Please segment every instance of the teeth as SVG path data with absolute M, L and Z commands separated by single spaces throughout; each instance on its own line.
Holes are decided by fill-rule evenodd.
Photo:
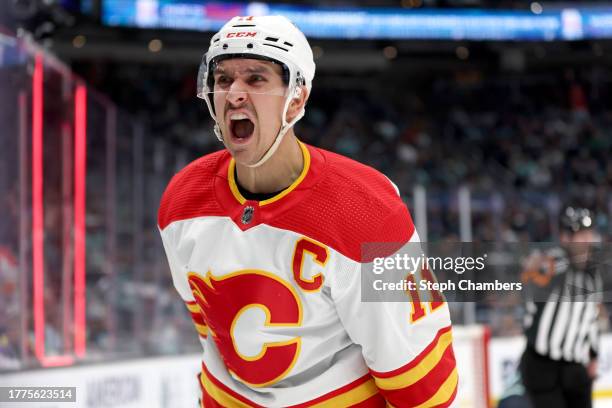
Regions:
M 239 120 L 248 119 L 248 116 L 242 113 L 233 113 L 235 114 L 231 114 L 230 117 L 231 120 Z

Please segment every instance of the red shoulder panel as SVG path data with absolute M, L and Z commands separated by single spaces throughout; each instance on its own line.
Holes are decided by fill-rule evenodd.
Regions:
M 260 221 L 271 226 L 296 232 L 316 240 L 352 259 L 361 262 L 366 262 L 375 257 L 390 255 L 412 238 L 414 226 L 408 210 L 390 181 L 381 173 L 372 168 L 337 154 L 307 145 L 312 158 L 308 175 L 297 188 L 285 197 L 273 203 L 260 207 Z M 173 178 L 163 196 L 158 215 L 158 225 L 162 229 L 174 221 L 204 216 L 221 216 L 241 213 L 243 206 L 232 197 L 226 177 L 227 167 L 231 157 L 227 151 L 223 150 L 194 161 Z M 258 205 L 249 201 L 248 205 Z
M 294 206 L 268 222 L 272 226 L 293 231 L 312 238 L 329 246 L 351 259 L 364 262 L 374 257 L 392 254 L 411 238 L 414 232 L 414 226 L 408 210 L 390 181 L 381 173 L 370 167 L 334 153 L 310 147 L 322 153 L 325 159 L 325 171 L 318 183 L 311 187 L 311 193 Z M 368 246 L 375 249 L 363 254 L 362 245 L 370 243 L 387 243 L 382 245 Z
M 202 157 L 192 162 L 173 177 L 163 194 L 158 212 L 158 225 L 162 230 L 173 221 L 208 215 L 222 215 L 222 210 L 215 198 L 214 187 L 214 179 L 220 166 L 229 159 L 229 153 L 225 150 L 221 150 Z

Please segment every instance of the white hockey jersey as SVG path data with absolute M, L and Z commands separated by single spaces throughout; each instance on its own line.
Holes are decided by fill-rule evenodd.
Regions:
M 362 244 L 368 242 L 396 243 L 396 249 L 410 240 L 418 240 L 410 215 L 392 183 L 376 170 L 328 151 L 301 144 L 305 166 L 299 178 L 289 187 L 275 197 L 260 202 L 247 200 L 241 195 L 234 179 L 235 163 L 227 151 L 216 152 L 193 162 L 174 177 L 162 198 L 158 222 L 175 286 L 191 313 L 204 349 L 201 377 L 203 407 L 344 407 L 348 406 L 373 407 L 448 407 L 456 395 L 458 378 L 452 346 L 449 312 L 446 303 L 368 303 L 361 301 L 360 274 L 363 263 Z

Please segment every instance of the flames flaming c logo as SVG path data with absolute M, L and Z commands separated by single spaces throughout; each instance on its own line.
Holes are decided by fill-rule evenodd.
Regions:
M 259 270 L 241 270 L 219 278 L 214 277 L 209 271 L 205 277 L 192 272 L 188 274 L 189 284 L 205 321 L 225 363 L 229 370 L 244 382 L 252 386 L 261 387 L 280 381 L 291 369 L 297 360 L 301 343 L 300 337 L 293 337 L 286 341 L 267 342 L 262 344 L 261 350 L 256 356 L 248 357 L 239 353 L 235 340 L 235 326 L 240 316 L 250 308 L 258 308 L 264 311 L 266 316 L 265 327 L 277 326 L 288 327 L 302 325 L 302 309 L 300 300 L 292 287 L 270 273 Z

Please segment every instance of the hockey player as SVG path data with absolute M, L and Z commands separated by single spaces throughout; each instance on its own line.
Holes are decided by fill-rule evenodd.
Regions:
M 367 260 L 362 255 L 362 244 L 384 242 L 400 244 L 419 240 L 412 220 L 394 185 L 381 173 L 346 158 L 299 142 L 292 126 L 303 116 L 315 71 L 311 49 L 304 35 L 286 18 L 278 16 L 234 17 L 212 39 L 198 76 L 198 96 L 205 100 L 215 124 L 214 131 L 226 149 L 195 160 L 171 180 L 160 205 L 158 222 L 175 286 L 191 313 L 204 348 L 201 375 L 202 407 L 290 407 L 321 406 L 396 407 L 448 407 L 456 395 L 458 379 L 451 339 L 451 326 L 446 303 L 361 302 L 361 268 Z

